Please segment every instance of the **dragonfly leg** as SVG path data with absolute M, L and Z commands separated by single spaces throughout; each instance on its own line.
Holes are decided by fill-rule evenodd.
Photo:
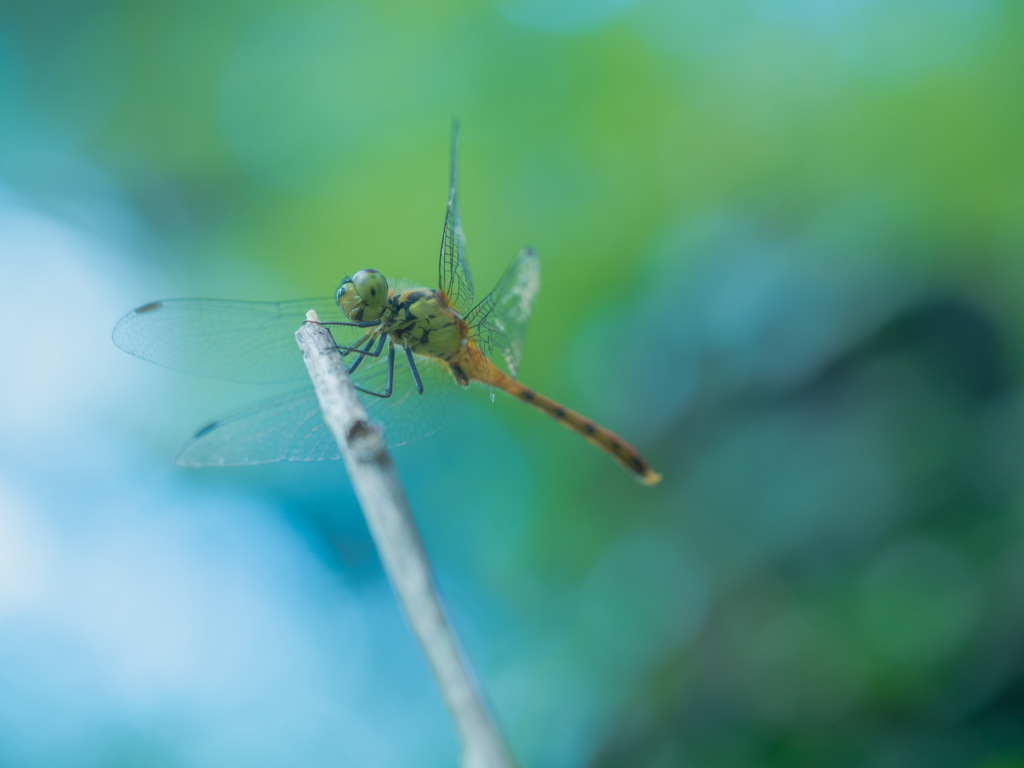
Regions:
M 408 362 L 417 388 L 418 394 L 422 395 L 424 391 L 422 382 L 414 360 L 413 352 L 406 346 L 405 350 Z
M 378 342 L 376 350 L 372 353 L 368 353 L 374 343 L 375 339 L 371 338 L 357 358 L 350 366 L 346 368 L 346 373 L 350 374 L 356 370 L 356 369 L 367 356 L 378 357 L 381 352 L 386 338 L 386 334 L 381 334 L 376 341 Z
M 380 344 L 376 350 L 372 352 L 368 351 L 372 345 L 376 337 L 372 337 L 364 349 L 360 349 L 358 345 L 362 344 L 363 338 L 356 342 L 354 346 L 334 345 L 330 348 L 340 350 L 343 357 L 352 352 L 358 353 L 362 356 L 379 357 L 386 334 L 380 335 Z
M 369 333 L 365 334 L 357 341 L 352 344 L 352 347 L 359 347 L 369 340 L 372 346 L 373 331 Z M 341 356 L 344 357 L 349 354 L 348 348 L 343 348 L 340 346 L 335 344 L 332 348 L 341 350 Z
M 387 398 L 391 396 L 393 388 L 394 362 L 395 356 L 395 349 L 393 339 L 389 344 L 389 349 L 387 371 L 387 382 L 385 392 L 381 393 L 375 392 L 355 386 L 357 390 L 376 397 Z
M 337 325 L 337 326 L 360 327 L 374 327 L 380 325 L 381 321 L 379 320 L 359 322 L 325 321 L 316 322 L 314 321 L 307 320 L 304 322 L 327 326 Z

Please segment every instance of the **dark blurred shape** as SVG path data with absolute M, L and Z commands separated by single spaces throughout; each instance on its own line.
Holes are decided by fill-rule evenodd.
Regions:
M 808 383 L 812 386 L 831 378 L 843 379 L 843 369 L 857 366 L 870 358 L 888 354 L 912 356 L 933 369 L 936 380 L 945 381 L 968 401 L 980 401 L 1004 395 L 1013 384 L 999 329 L 983 311 L 956 297 L 939 297 L 916 304 L 892 317 L 878 330 L 860 343 L 840 351 L 839 358 L 816 379 Z
M 675 511 L 683 539 L 712 563 L 717 588 L 706 623 L 693 644 L 670 654 L 649 670 L 591 762 L 594 768 L 796 766 L 1024 766 L 1024 561 L 1019 508 L 1024 487 L 1019 470 L 1024 444 L 1017 400 L 1020 383 L 1009 361 L 1009 335 L 989 308 L 956 294 L 919 299 L 894 310 L 869 332 L 835 347 L 819 367 L 785 386 L 740 387 L 689 418 L 675 449 L 687 465 L 684 508 Z

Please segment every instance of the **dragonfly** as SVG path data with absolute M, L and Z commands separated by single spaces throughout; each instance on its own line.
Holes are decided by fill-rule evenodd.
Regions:
M 435 433 L 456 415 L 464 390 L 476 382 L 504 392 L 544 413 L 614 458 L 648 486 L 662 479 L 632 445 L 611 431 L 517 381 L 527 327 L 540 286 L 539 258 L 531 248 L 522 249 L 488 295 L 474 304 L 474 287 L 467 261 L 457 195 L 457 153 L 458 123 L 452 129 L 448 198 L 440 252 L 437 288 L 424 288 L 404 280 L 388 281 L 381 272 L 366 267 L 345 278 L 333 296 L 277 302 L 192 299 L 157 300 L 128 313 L 113 329 L 113 341 L 122 351 L 180 372 L 254 383 L 307 382 L 303 388 L 266 400 L 204 426 L 178 451 L 176 464 L 192 467 L 250 465 L 281 461 L 339 460 L 341 454 L 323 419 L 294 335 L 312 308 L 331 331 L 347 372 L 371 420 L 383 427 L 388 445 L 395 447 Z

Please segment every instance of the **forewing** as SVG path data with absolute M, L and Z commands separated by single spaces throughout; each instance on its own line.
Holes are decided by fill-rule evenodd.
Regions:
M 179 465 L 192 467 L 249 465 L 285 461 L 318 461 L 339 459 L 340 455 L 335 440 L 323 421 L 314 389 L 306 388 L 263 401 L 204 427 L 181 449 L 176 459 Z M 403 352 L 399 349 L 396 354 L 393 392 L 391 398 L 380 398 L 359 392 L 359 397 L 372 421 L 383 426 L 388 445 L 394 447 L 422 438 L 440 429 L 454 417 L 461 401 L 461 391 L 444 364 L 424 358 L 416 358 L 424 388 L 424 395 L 419 395 Z M 362 388 L 382 392 L 386 386 L 387 348 L 380 358 L 366 358 L 352 374 L 353 383 Z
M 514 379 L 522 359 L 525 336 L 534 303 L 540 287 L 540 272 L 539 259 L 531 249 L 523 249 L 506 270 L 493 291 L 466 315 L 466 322 L 478 346 L 491 356 L 499 356 Z
M 450 168 L 450 185 L 439 264 L 439 287 L 447 297 L 450 305 L 463 316 L 473 305 L 474 288 L 465 255 L 465 240 L 460 219 L 457 192 L 457 143 L 458 125 L 455 121 L 452 128 Z
M 332 297 L 288 301 L 279 303 L 217 300 L 171 300 L 155 302 L 135 310 L 120 320 L 113 330 L 113 343 L 128 353 L 163 366 L 188 373 L 245 382 L 270 383 L 304 380 L 307 375 L 294 335 L 304 321 L 308 310 L 315 309 L 322 321 L 342 321 L 346 319 Z M 338 344 L 352 344 L 362 336 L 366 329 L 331 326 Z

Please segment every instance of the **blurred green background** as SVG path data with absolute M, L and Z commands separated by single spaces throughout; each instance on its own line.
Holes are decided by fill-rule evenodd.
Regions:
M 193 379 L 128 357 L 110 344 L 110 328 L 129 309 L 160 297 L 279 299 L 332 294 L 345 274 L 364 267 L 432 283 L 446 202 L 449 121 L 461 119 L 461 201 L 470 262 L 481 296 L 523 244 L 537 248 L 544 273 L 520 379 L 625 435 L 666 478 L 650 490 L 572 434 L 510 399 L 475 391 L 452 426 L 395 454 L 451 610 L 503 727 L 524 767 L 1024 766 L 1024 415 L 1019 361 L 1024 323 L 1024 6 L 1010 0 L 495 0 L 488 2 L 4 2 L 0 7 L 0 672 L 0 766 L 455 766 L 458 747 L 424 663 L 399 615 L 340 464 L 192 471 L 173 466 L 174 450 L 207 420 L 267 395 L 265 389 Z

